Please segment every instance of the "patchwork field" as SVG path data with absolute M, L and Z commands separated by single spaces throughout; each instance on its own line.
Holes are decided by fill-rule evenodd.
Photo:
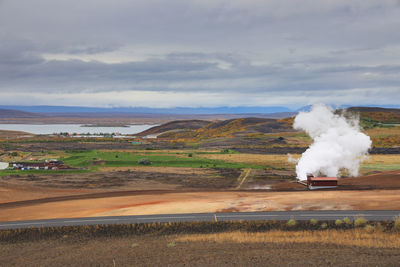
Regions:
M 53 159 L 64 161 L 65 168 L 57 170 L 0 170 L 0 220 L 7 220 L 90 216 L 167 213 L 242 211 L 341 209 L 398 209 L 400 205 L 399 199 L 400 183 L 400 156 L 397 138 L 400 132 L 400 128 L 390 120 L 378 121 L 382 116 L 369 115 L 361 118 L 362 125 L 375 146 L 360 167 L 360 176 L 356 178 L 347 178 L 345 171 L 337 189 L 326 191 L 307 191 L 304 186 L 296 182 L 295 165 L 300 156 L 311 143 L 311 139 L 303 132 L 293 131 L 292 126 L 293 118 L 281 119 L 246 118 L 216 121 L 183 121 L 171 122 L 149 130 L 150 134 L 155 134 L 159 138 L 144 138 L 146 133 L 136 137 L 132 136 L 120 139 L 110 138 L 76 138 L 58 135 L 46 136 L 21 135 L 26 133 L 0 132 L 0 162 L 37 162 Z

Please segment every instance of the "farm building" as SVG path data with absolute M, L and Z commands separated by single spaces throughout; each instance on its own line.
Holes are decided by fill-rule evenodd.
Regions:
M 336 177 L 315 177 L 312 175 L 307 175 L 307 187 L 312 190 L 313 189 L 317 189 L 334 188 L 338 186 L 338 178 Z
M 59 161 L 53 160 L 55 161 L 37 162 L 14 162 L 10 164 L 13 169 L 24 170 L 40 170 L 38 169 L 45 170 L 55 170 L 66 167 L 63 161 Z

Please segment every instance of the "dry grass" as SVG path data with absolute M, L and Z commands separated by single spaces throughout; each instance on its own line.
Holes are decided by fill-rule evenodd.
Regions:
M 288 162 L 288 155 L 284 154 L 271 155 L 249 154 L 242 153 L 244 154 L 207 154 L 199 155 L 197 156 L 210 159 L 221 160 L 228 162 L 241 163 L 245 163 L 259 165 L 268 165 L 273 166 L 276 168 L 285 167 L 283 168 L 292 167 L 296 164 Z M 301 156 L 296 154 L 291 156 L 295 159 L 297 159 Z
M 385 147 L 398 146 L 400 139 L 400 127 L 391 127 L 389 128 L 374 128 L 366 130 L 366 134 L 370 136 L 373 142 L 373 145 L 376 146 L 381 147 Z
M 400 164 L 400 155 L 398 154 L 391 154 L 385 155 L 376 154 L 372 155 L 368 155 L 370 156 L 362 163 L 367 164 Z
M 396 127 L 384 128 L 374 127 L 376 128 L 372 128 L 365 131 L 366 134 L 373 138 L 376 137 L 382 136 L 386 136 L 399 135 L 400 133 L 400 127 Z
M 318 243 L 336 245 L 354 246 L 372 248 L 400 248 L 400 234 L 396 233 L 390 233 L 379 231 L 367 231 L 363 229 L 339 230 L 331 229 L 324 231 L 291 231 L 273 230 L 266 232 L 260 232 L 256 233 L 248 232 L 239 232 L 241 231 L 209 234 L 194 234 L 184 235 L 177 238 L 176 241 L 183 242 L 208 242 L 225 243 L 229 242 L 234 243 Z
M 290 169 L 295 167 L 295 163 L 289 162 L 288 159 L 288 155 L 284 154 L 270 155 L 248 154 L 242 153 L 244 154 L 208 154 L 198 155 L 198 156 L 210 159 L 221 160 L 228 162 L 239 163 L 243 163 L 259 165 L 267 165 L 274 166 L 274 168 L 281 168 Z M 368 167 L 381 166 L 383 167 L 387 165 L 400 164 L 400 154 L 385 155 L 376 154 L 370 155 L 363 161 L 363 167 Z M 297 154 L 293 154 L 292 157 L 295 160 L 299 159 L 301 155 Z

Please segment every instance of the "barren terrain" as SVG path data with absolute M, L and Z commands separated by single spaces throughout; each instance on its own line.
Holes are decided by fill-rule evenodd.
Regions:
M 364 191 L 352 190 L 350 191 L 315 191 L 293 192 L 191 192 L 182 193 L 174 192 L 157 192 L 146 194 L 132 194 L 128 196 L 122 196 L 95 198 L 76 199 L 55 201 L 45 201 L 41 203 L 27 201 L 17 206 L 5 205 L 1 207 L 0 221 L 23 220 L 58 218 L 102 216 L 131 215 L 162 214 L 240 211 L 305 210 L 345 210 L 354 209 L 358 210 L 397 209 L 400 205 L 400 197 L 399 190 L 382 190 Z
M 354 232 L 341 232 L 336 234 L 330 231 L 324 231 L 320 233 L 309 232 L 283 232 L 279 231 L 268 233 L 224 233 L 212 235 L 178 235 L 156 236 L 152 235 L 121 237 L 105 237 L 85 239 L 75 239 L 65 235 L 62 239 L 57 239 L 11 243 L 0 243 L 0 256 L 4 266 L 23 266 L 27 265 L 38 266 L 171 266 L 335 266 L 397 266 L 400 259 L 399 248 L 394 246 L 388 241 L 399 237 L 395 234 L 389 235 L 390 239 L 375 241 L 385 236 Z M 323 240 L 330 239 L 330 243 L 322 243 L 314 239 L 321 235 Z M 258 242 L 254 235 L 267 237 L 263 242 Z M 377 245 L 382 243 L 385 247 L 364 245 L 371 243 Z M 339 243 L 343 240 L 348 241 L 348 245 Z M 269 237 L 274 237 L 272 242 Z M 363 239 L 359 242 L 361 235 Z
M 106 172 L 62 175 L 32 175 L 13 177 L 3 177 L 1 188 L 0 221 L 96 216 L 128 215 L 206 212 L 296 210 L 346 210 L 355 209 L 359 210 L 396 209 L 400 208 L 400 171 L 391 171 L 353 178 L 341 178 L 339 188 L 325 191 L 306 191 L 304 186 L 293 182 L 279 182 L 279 178 L 268 186 L 257 184 L 257 169 L 233 173 L 233 169 L 224 170 L 177 168 L 142 167 L 126 169 L 121 167 L 110 172 Z M 263 170 L 264 176 L 269 170 Z

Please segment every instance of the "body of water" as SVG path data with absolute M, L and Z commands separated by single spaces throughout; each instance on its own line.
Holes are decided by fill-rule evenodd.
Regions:
M 115 133 L 119 133 L 123 135 L 139 133 L 152 127 L 157 125 L 128 125 L 128 127 L 84 127 L 79 124 L 0 124 L 0 130 L 4 130 L 21 131 L 34 134 L 50 134 L 57 133 L 66 132 L 70 134 L 75 133 L 80 134 L 84 134 L 88 133 L 93 134 L 108 133 L 110 134 Z

